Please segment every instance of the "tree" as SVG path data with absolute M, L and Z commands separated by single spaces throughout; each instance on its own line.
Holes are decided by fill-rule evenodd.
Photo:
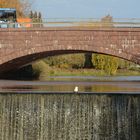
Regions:
M 92 53 L 85 53 L 85 59 L 84 68 L 93 68 L 92 57 Z
M 33 15 L 33 18 L 36 19 L 38 18 L 38 15 L 36 11 L 35 12 Z
M 101 25 L 104 27 L 113 27 L 113 20 L 112 16 L 108 15 L 104 17 L 101 19 Z
M 118 58 L 111 56 L 99 54 L 95 54 L 93 58 L 93 61 L 95 65 L 95 68 L 101 70 L 105 71 L 108 75 L 114 75 L 116 72 L 118 68 Z
M 36 11 L 34 12 L 30 11 L 29 17 L 31 18 L 33 23 L 34 23 L 33 26 L 34 27 L 43 27 L 42 18 L 42 16 L 40 12 L 39 13 Z
M 106 61 L 105 59 L 106 63 L 104 67 L 104 71 L 109 75 L 113 75 L 116 74 L 118 67 L 118 59 L 115 57 L 110 56 L 106 56 Z
M 42 16 L 40 11 L 38 14 L 38 18 L 41 23 L 42 20 Z
M 98 54 L 94 54 L 93 58 L 93 62 L 96 69 L 103 70 L 104 70 L 105 60 L 105 59 L 104 55 Z
M 82 68 L 84 63 L 84 54 L 69 54 L 65 55 L 60 55 L 51 57 L 47 57 L 47 59 L 43 60 L 50 66 L 54 66 L 60 68 L 70 68 L 68 69 L 76 68 L 74 69 Z
M 29 18 L 33 19 L 33 13 L 34 12 L 30 11 Z

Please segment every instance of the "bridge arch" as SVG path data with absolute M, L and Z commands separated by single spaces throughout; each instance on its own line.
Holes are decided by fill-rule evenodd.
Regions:
M 49 57 L 50 56 L 62 55 L 66 54 L 81 53 L 96 53 L 108 55 L 118 57 L 123 59 L 128 60 L 127 57 L 126 58 L 114 55 L 108 53 L 98 52 L 95 50 L 89 50 L 91 51 L 87 50 L 61 50 L 45 51 L 32 54 L 27 54 L 25 53 L 29 51 L 28 50 L 24 50 L 23 53 L 25 55 L 12 59 L 11 60 L 4 63 L 0 66 L 1 67 L 0 72 L 0 73 L 4 73 L 10 71 L 8 72 L 13 71 L 14 71 L 23 67 L 36 61 L 37 60 Z M 124 56 L 127 56 L 128 55 L 124 53 Z M 10 59 L 12 57 L 11 55 Z

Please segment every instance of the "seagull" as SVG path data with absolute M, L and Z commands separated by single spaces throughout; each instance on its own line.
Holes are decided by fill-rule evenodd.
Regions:
M 77 86 L 74 88 L 74 92 L 77 93 L 78 91 L 78 86 Z

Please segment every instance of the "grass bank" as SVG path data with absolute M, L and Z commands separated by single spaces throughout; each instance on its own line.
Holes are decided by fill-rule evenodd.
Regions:
M 82 69 L 84 68 L 78 69 L 74 69 L 70 68 L 72 69 L 64 68 L 52 67 L 48 66 L 45 62 L 41 61 L 40 61 L 38 62 L 37 62 L 33 64 L 33 68 L 34 74 L 38 76 L 40 80 L 41 79 L 44 77 L 44 78 L 48 76 L 108 76 L 108 75 L 105 71 L 93 69 Z M 140 71 L 138 70 L 132 70 L 124 69 L 120 69 L 116 72 L 115 76 L 136 76 L 140 75 Z

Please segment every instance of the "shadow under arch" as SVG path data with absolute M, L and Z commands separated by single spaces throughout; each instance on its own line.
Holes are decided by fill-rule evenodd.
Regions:
M 17 70 L 36 61 L 40 59 L 46 58 L 50 56 L 62 55 L 66 54 L 87 53 L 94 53 L 103 54 L 116 57 L 121 58 L 125 60 L 131 61 L 134 62 L 136 62 L 131 59 L 128 59 L 131 57 L 129 55 L 123 52 L 121 55 L 122 56 L 115 54 L 114 55 L 111 51 L 111 53 L 107 52 L 109 53 L 100 52 L 92 50 L 56 50 L 46 51 L 42 52 L 44 51 L 37 53 L 27 54 L 28 51 L 26 50 L 24 50 L 22 51 L 26 53 L 22 53 L 26 55 L 12 59 L 11 60 L 4 63 L 0 65 L 0 76 L 4 74 L 4 73 L 16 71 Z

